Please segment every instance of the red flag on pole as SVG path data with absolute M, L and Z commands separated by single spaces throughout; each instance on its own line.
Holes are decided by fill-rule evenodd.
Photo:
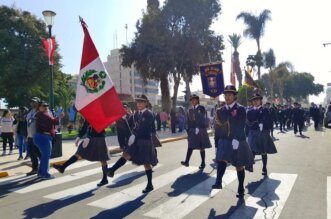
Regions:
M 96 131 L 100 132 L 112 123 L 125 115 L 125 111 L 116 91 L 113 83 L 100 58 L 97 50 L 91 38 L 86 25 L 84 21 L 80 17 L 80 21 L 84 32 L 84 40 L 80 71 L 77 83 L 75 106 L 77 109 Z
M 232 55 L 231 62 L 231 68 L 230 79 L 230 83 L 234 86 L 236 87 L 236 81 L 235 68 L 234 64 L 235 64 L 233 56 Z
M 47 56 L 49 60 L 49 65 L 54 65 L 54 59 L 55 43 L 55 37 L 51 37 L 53 38 L 43 39 L 43 43 L 45 50 Z

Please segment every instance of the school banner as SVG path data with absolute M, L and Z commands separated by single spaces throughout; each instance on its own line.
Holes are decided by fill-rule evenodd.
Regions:
M 201 81 L 202 81 L 203 93 L 211 97 L 216 97 L 223 93 L 224 93 L 224 77 L 223 72 L 222 63 L 212 63 L 208 64 L 203 64 L 198 67 L 200 67 Z

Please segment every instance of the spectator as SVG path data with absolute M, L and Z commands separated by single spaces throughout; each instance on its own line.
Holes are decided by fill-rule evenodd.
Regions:
M 159 111 L 156 115 L 157 129 L 157 131 L 161 131 L 161 124 L 160 113 Z
M 171 126 L 171 131 L 172 133 L 176 133 L 177 118 L 176 114 L 176 110 L 174 109 L 172 109 L 170 114 Z
M 164 132 L 166 129 L 166 127 L 168 119 L 168 114 L 164 109 L 163 112 L 160 113 L 160 119 L 162 124 L 163 130 Z
M 24 160 L 28 159 L 29 157 L 27 147 L 27 129 L 26 114 L 28 110 L 26 107 L 21 107 L 20 106 L 18 115 L 15 121 L 17 123 L 16 136 L 17 141 L 19 150 L 19 155 L 18 160 L 19 160 L 23 159 L 23 153 L 26 152 L 26 156 L 25 156 Z
M 9 144 L 10 150 L 8 154 L 10 155 L 14 152 L 11 151 L 13 150 L 14 134 L 13 127 L 14 119 L 10 111 L 11 110 L 4 110 L 2 118 L 0 119 L 0 123 L 1 131 L 0 129 L 1 136 L 3 140 L 3 151 L 2 156 L 6 155 L 6 153 L 7 141 Z
M 59 125 L 59 118 L 63 117 L 63 114 L 60 115 L 60 117 L 53 118 L 48 112 L 48 103 L 41 101 L 39 105 L 38 111 L 35 117 L 36 121 L 36 133 L 33 138 L 34 141 L 40 150 L 41 154 L 40 165 L 38 172 L 38 176 L 44 179 L 52 179 L 55 177 L 48 173 L 49 161 L 51 155 L 52 145 L 52 140 L 55 136 L 55 125 Z

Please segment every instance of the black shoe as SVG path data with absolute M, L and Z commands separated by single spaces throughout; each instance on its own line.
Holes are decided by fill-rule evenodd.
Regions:
M 38 171 L 36 170 L 32 170 L 25 175 L 28 176 L 29 176 L 37 174 Z
M 142 193 L 146 194 L 147 193 L 152 192 L 150 191 L 154 190 L 154 187 L 152 186 L 147 186 L 143 191 L 142 189 Z
M 222 189 L 222 183 L 220 182 L 216 182 L 213 186 L 212 184 L 212 189 Z
M 58 172 L 63 174 L 64 173 L 64 169 L 63 169 L 62 165 L 54 164 L 53 166 Z
M 263 169 L 262 171 L 262 175 L 266 176 L 267 174 L 267 169 Z
M 97 184 L 98 187 L 100 187 L 104 185 L 108 184 L 108 180 L 101 180 L 100 183 Z
M 245 190 L 244 189 L 240 189 L 240 191 L 239 189 L 236 195 L 237 198 L 241 198 L 244 197 L 245 192 L 244 194 Z
M 107 176 L 110 177 L 114 177 L 114 171 L 110 168 L 108 168 L 107 172 Z
M 181 161 L 181 165 L 188 167 L 189 167 L 189 163 L 185 162 L 186 161 Z
M 26 156 L 25 156 L 24 160 L 26 160 L 30 158 L 28 155 Z
M 201 164 L 199 167 L 200 170 L 203 170 L 204 169 L 206 165 L 205 164 Z
M 16 160 L 22 160 L 24 158 L 22 156 L 18 156 L 20 157 Z

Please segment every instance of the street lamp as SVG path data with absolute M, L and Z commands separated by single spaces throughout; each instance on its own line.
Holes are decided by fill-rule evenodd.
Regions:
M 51 41 L 52 35 L 51 30 L 54 22 L 54 18 L 56 14 L 55 12 L 48 10 L 46 10 L 42 12 L 42 13 L 44 17 L 47 28 L 48 26 L 48 31 L 49 33 L 48 37 L 49 42 Z M 54 104 L 53 87 L 53 66 L 49 61 L 49 79 L 50 77 L 49 84 L 49 99 L 50 109 L 53 110 L 54 108 Z

